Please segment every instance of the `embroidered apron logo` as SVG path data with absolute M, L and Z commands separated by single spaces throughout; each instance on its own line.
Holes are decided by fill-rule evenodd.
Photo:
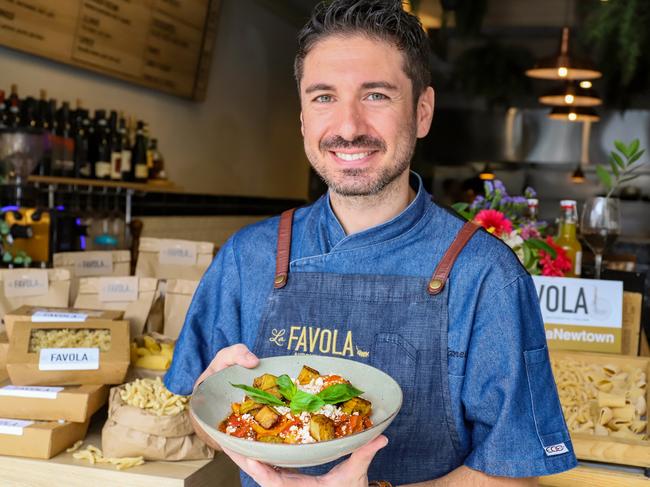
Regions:
M 353 344 L 353 340 L 352 331 L 347 331 L 344 338 L 339 334 L 339 330 L 316 327 L 296 326 L 289 327 L 289 335 L 287 340 L 285 336 L 286 329 L 272 329 L 269 341 L 280 347 L 284 347 L 286 340 L 286 349 L 298 353 L 309 353 L 318 352 L 322 354 L 328 354 L 340 356 L 347 356 L 351 357 L 355 356 L 355 349 L 357 357 L 366 358 L 369 356 L 369 352 L 363 350 Z
M 281 330 L 274 329 L 271 330 L 272 335 L 269 339 L 270 342 L 274 343 L 279 346 L 283 346 L 284 344 L 285 339 L 284 337 L 286 330 L 283 329 Z

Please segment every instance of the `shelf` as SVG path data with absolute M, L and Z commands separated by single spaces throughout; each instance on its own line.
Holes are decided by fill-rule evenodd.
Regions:
M 183 189 L 172 183 L 135 183 L 97 180 L 93 179 L 69 178 L 64 177 L 44 176 L 33 175 L 28 177 L 28 181 L 35 184 L 58 185 L 70 185 L 90 187 L 109 188 L 116 188 L 146 193 L 183 193 Z

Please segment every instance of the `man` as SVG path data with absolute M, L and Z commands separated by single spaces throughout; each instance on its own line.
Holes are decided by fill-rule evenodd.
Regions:
M 312 205 L 245 228 L 229 239 L 204 277 L 196 293 L 165 381 L 171 391 L 189 395 L 195 383 L 233 363 L 254 368 L 259 357 L 300 353 L 342 356 L 378 367 L 397 379 L 404 391 L 403 409 L 385 433 L 338 464 L 308 469 L 302 473 L 274 469 L 226 450 L 242 470 L 242 485 L 366 487 L 369 479 L 400 485 L 433 486 L 534 486 L 536 476 L 566 471 L 576 464 L 552 376 L 536 294 L 530 277 L 505 244 L 432 203 L 418 176 L 408 171 L 417 138 L 426 136 L 433 116 L 434 92 L 430 86 L 427 39 L 417 19 L 403 11 L 398 0 L 336 0 L 318 7 L 300 35 L 295 70 L 301 101 L 301 126 L 307 158 L 329 187 L 328 194 Z M 303 337 L 326 331 L 330 339 L 310 342 Z

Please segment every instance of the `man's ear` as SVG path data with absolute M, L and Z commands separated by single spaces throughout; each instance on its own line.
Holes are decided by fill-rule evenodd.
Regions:
M 434 112 L 435 98 L 435 93 L 432 87 L 430 85 L 420 96 L 417 105 L 417 111 L 416 115 L 417 119 L 417 138 L 424 138 L 428 133 L 431 125 Z
M 300 115 L 300 121 L 301 133 L 304 138 L 304 123 L 303 114 L 301 110 Z

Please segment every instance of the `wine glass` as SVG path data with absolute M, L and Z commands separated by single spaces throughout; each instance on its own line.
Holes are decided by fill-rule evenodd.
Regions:
M 581 220 L 581 232 L 582 236 L 595 255 L 595 278 L 600 280 L 603 253 L 617 238 L 620 234 L 621 222 L 619 203 L 618 199 L 606 197 L 594 197 L 586 201 L 583 210 Z

